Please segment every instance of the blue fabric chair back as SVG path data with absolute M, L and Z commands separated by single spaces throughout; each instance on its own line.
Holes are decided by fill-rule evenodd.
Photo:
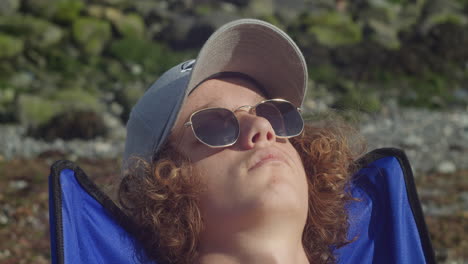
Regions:
M 401 150 L 388 148 L 375 150 L 367 154 L 360 160 L 361 168 L 354 176 L 351 191 L 354 197 L 361 201 L 349 204 L 350 226 L 348 236 L 354 242 L 336 250 L 340 263 L 380 263 L 435 263 L 434 252 L 429 237 L 416 190 L 410 165 L 406 156 Z M 52 167 L 49 179 L 51 247 L 52 263 L 67 263 L 156 263 L 147 260 L 138 244 L 132 236 L 132 227 L 130 219 L 94 184 L 78 166 L 68 161 L 58 161 Z
M 131 236 L 131 225 L 130 221 L 113 202 L 86 176 L 82 170 L 73 163 L 68 161 L 58 161 L 52 167 L 52 172 L 49 178 L 49 204 L 51 243 L 51 251 L 52 263 L 82 264 L 115 263 L 153 263 L 145 260 L 143 252 L 139 249 L 138 244 Z
M 367 154 L 361 161 L 361 169 L 354 175 L 352 187 L 352 195 L 361 201 L 350 204 L 348 210 L 350 217 L 350 229 L 348 233 L 348 239 L 355 239 L 354 242 L 337 250 L 339 257 L 339 263 L 377 263 L 381 264 L 390 263 L 435 263 L 434 254 L 427 230 L 417 194 L 411 169 L 405 154 L 401 150 L 389 149 L 379 149 Z

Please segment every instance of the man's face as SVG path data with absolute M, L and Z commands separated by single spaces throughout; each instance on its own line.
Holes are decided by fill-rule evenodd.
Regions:
M 234 110 L 241 106 L 248 105 L 254 105 L 265 99 L 254 85 L 243 79 L 232 78 L 228 79 L 211 79 L 201 84 L 188 98 L 182 109 L 173 132 L 174 136 L 172 143 L 184 155 L 190 159 L 206 188 L 201 197 L 200 205 L 205 224 L 209 226 L 218 225 L 232 227 L 261 219 L 267 216 L 273 220 L 289 215 L 304 224 L 307 216 L 308 200 L 308 193 L 306 175 L 300 158 L 297 152 L 288 140 L 277 138 L 269 122 L 265 119 L 241 110 L 234 112 L 240 124 L 240 136 L 234 145 L 222 148 L 211 148 L 196 139 L 190 127 L 184 127 L 184 123 L 188 122 L 190 116 L 193 112 L 204 108 L 215 107 L 220 107 Z

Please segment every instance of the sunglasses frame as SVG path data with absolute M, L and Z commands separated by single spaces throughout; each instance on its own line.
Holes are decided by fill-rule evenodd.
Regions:
M 304 126 L 304 121 L 302 117 L 302 110 L 300 107 L 296 107 L 289 101 L 284 99 L 278 98 L 274 98 L 276 99 L 271 99 L 263 100 L 253 106 L 249 105 L 244 105 L 237 108 L 233 111 L 229 109 L 220 107 L 206 108 L 198 110 L 192 113 L 189 118 L 188 122 L 184 123 L 184 127 L 191 127 L 193 134 L 198 141 L 212 148 L 219 148 L 228 147 L 234 145 L 237 141 L 239 137 L 239 133 L 236 138 L 233 142 L 229 144 L 216 146 L 208 144 L 200 139 L 195 132 L 193 127 L 192 118 L 194 115 L 202 111 L 216 109 L 221 109 L 230 111 L 234 116 L 236 120 L 238 127 L 240 128 L 239 121 L 234 113 L 244 108 L 248 108 L 246 111 L 251 114 L 256 114 L 256 108 L 261 104 L 268 102 L 283 102 L 291 104 L 299 113 L 303 121 L 302 123 L 302 127 L 299 133 L 291 136 L 277 136 L 275 131 L 275 136 L 279 138 L 291 138 L 299 135 L 303 132 Z

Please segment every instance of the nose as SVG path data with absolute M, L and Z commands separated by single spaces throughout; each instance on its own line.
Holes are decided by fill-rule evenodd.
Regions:
M 241 148 L 246 150 L 264 146 L 272 143 L 276 141 L 276 137 L 273 129 L 270 123 L 267 119 L 248 113 L 243 113 L 238 115 L 238 119 L 240 124 L 240 134 L 238 140 L 238 144 Z

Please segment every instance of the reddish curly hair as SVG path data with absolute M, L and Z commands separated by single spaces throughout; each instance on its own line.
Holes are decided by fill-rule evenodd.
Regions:
M 139 159 L 133 170 L 125 175 L 118 189 L 118 200 L 123 209 L 136 223 L 135 235 L 148 257 L 160 263 L 180 264 L 185 263 L 194 263 L 198 257 L 199 236 L 203 228 L 203 222 L 197 199 L 203 188 L 195 171 L 189 161 L 167 142 L 151 164 Z M 359 135 L 342 121 L 335 121 L 311 125 L 306 125 L 303 134 L 290 140 L 302 159 L 307 176 L 309 195 L 309 204 L 307 220 L 303 232 L 302 241 L 308 260 L 312 263 L 333 263 L 337 261 L 334 250 L 350 242 L 347 238 L 348 217 L 345 205 L 353 199 L 346 190 L 356 166 L 357 157 L 365 150 L 362 138 L 353 138 L 349 135 Z

